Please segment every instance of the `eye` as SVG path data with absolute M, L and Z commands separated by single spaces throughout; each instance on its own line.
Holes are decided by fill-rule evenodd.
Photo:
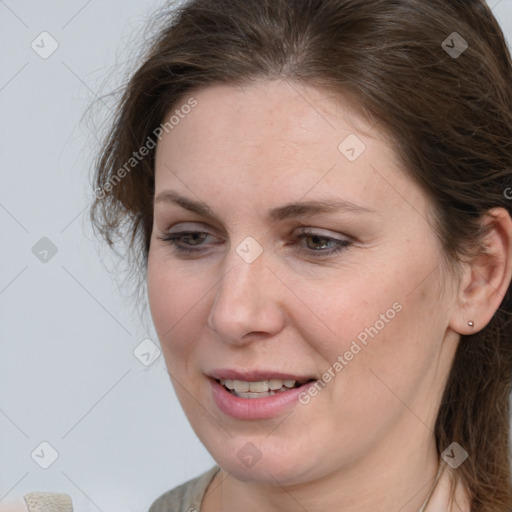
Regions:
M 185 254 L 186 253 L 198 253 L 204 250 L 200 248 L 196 249 L 193 247 L 201 247 L 204 241 L 209 237 L 215 238 L 207 232 L 195 231 L 180 231 L 182 232 L 168 233 L 161 235 L 157 235 L 157 239 L 158 239 L 173 247 L 177 252 Z
M 331 237 L 317 231 L 310 231 L 307 229 L 303 229 L 302 232 L 295 236 L 295 239 L 301 241 L 305 241 L 305 247 L 299 248 L 299 250 L 311 253 L 317 253 L 313 255 L 323 257 L 339 253 L 348 248 L 353 243 L 347 239 Z
M 348 248 L 352 244 L 351 240 L 344 238 L 338 238 L 326 235 L 322 231 L 315 228 L 303 228 L 300 232 L 293 236 L 293 249 L 314 257 L 326 257 L 340 253 Z M 199 254 L 204 252 L 206 248 L 212 245 L 218 245 L 222 242 L 208 232 L 187 230 L 159 235 L 156 238 L 171 246 L 178 254 L 187 255 Z M 211 243 L 207 243 L 209 238 Z
M 199 245 L 209 236 L 208 233 L 202 232 L 185 232 L 179 233 L 171 237 L 168 237 L 168 240 L 179 240 L 189 245 L 194 246 Z

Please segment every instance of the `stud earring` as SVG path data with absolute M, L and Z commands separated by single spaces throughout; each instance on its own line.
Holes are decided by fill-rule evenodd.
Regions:
M 473 321 L 469 321 L 468 324 L 470 327 L 474 327 L 474 322 Z

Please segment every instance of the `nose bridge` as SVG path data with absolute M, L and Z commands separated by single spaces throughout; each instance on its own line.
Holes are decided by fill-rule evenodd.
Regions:
M 235 343 L 241 343 L 245 335 L 251 332 L 266 333 L 276 333 L 280 328 L 281 322 L 279 308 L 277 302 L 277 291 L 276 286 L 269 286 L 269 278 L 271 274 L 264 256 L 260 255 L 252 261 L 241 251 L 249 247 L 243 243 L 231 253 L 227 272 L 217 286 L 214 300 L 212 304 L 208 320 L 209 325 L 223 340 Z

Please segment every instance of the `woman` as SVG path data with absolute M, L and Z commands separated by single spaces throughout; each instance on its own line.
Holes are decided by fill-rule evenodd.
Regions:
M 171 12 L 140 67 L 128 83 L 116 119 L 98 162 L 92 220 L 111 246 L 125 239 L 147 288 L 151 313 L 174 388 L 194 431 L 218 463 L 213 469 L 156 499 L 149 511 L 342 510 L 347 511 L 512 511 L 508 402 L 512 377 L 511 293 L 512 259 L 512 64 L 502 33 L 486 3 L 478 0 L 194 0 Z

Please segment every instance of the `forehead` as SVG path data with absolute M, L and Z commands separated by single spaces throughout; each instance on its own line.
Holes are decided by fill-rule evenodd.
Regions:
M 388 194 L 395 181 L 407 179 L 401 175 L 399 162 L 386 134 L 378 126 L 372 126 L 356 107 L 342 98 L 326 91 L 286 81 L 257 82 L 245 87 L 221 84 L 194 91 L 180 100 L 165 117 L 171 116 L 192 98 L 198 104 L 192 109 L 186 109 L 173 129 L 164 134 L 157 147 L 156 164 L 156 190 L 174 182 L 199 196 L 205 197 L 231 189 L 250 194 L 254 200 L 265 197 L 294 199 L 308 193 L 343 192 L 347 199 L 365 203 L 378 201 L 382 194 Z
M 243 145 L 247 146 L 261 144 L 270 150 L 275 146 L 299 145 L 303 150 L 313 145 L 334 145 L 336 150 L 343 132 L 361 131 L 374 135 L 368 123 L 351 103 L 322 89 L 307 87 L 301 84 L 282 80 L 257 82 L 248 86 L 242 86 L 227 84 L 219 84 L 200 89 L 181 99 L 171 110 L 166 117 L 167 119 L 193 96 L 198 105 L 180 120 L 178 125 L 173 127 L 172 132 L 175 144 L 179 145 L 183 138 L 187 138 L 188 145 L 201 146 L 206 150 L 210 146 Z

